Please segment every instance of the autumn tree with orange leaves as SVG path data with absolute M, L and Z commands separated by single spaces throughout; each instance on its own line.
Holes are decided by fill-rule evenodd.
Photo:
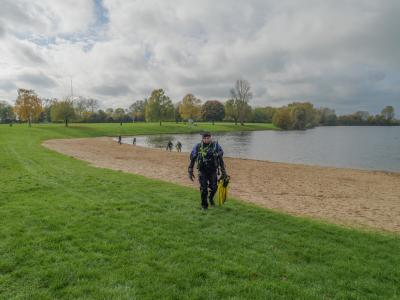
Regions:
M 33 120 L 37 119 L 42 111 L 43 110 L 41 101 L 37 95 L 34 90 L 22 89 L 18 89 L 18 96 L 15 103 L 14 110 L 20 121 L 27 121 L 30 127 Z

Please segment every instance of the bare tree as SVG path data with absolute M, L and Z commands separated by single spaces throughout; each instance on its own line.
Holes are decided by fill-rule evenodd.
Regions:
M 232 101 L 233 99 L 238 113 L 239 122 L 243 125 L 244 125 L 244 120 L 246 116 L 247 108 L 248 104 L 252 97 L 252 94 L 250 90 L 251 88 L 249 82 L 245 80 L 241 79 L 240 79 L 235 82 L 235 87 L 231 89 L 230 94 L 231 92 Z
M 87 107 L 90 111 L 90 112 L 94 113 L 99 107 L 99 101 L 95 99 L 91 98 L 87 99 Z
M 83 115 L 88 109 L 87 99 L 81 96 L 80 96 L 73 102 L 75 102 L 74 107 L 75 105 L 75 110 L 81 119 L 83 118 Z

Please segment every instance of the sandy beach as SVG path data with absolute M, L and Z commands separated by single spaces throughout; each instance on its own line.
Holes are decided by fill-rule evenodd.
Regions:
M 396 232 L 400 232 L 400 173 L 396 173 L 312 166 L 232 158 L 225 157 L 227 170 L 232 179 L 230 191 L 230 196 L 274 210 L 291 214 L 321 219 L 334 223 Z M 56 140 L 45 141 L 43 145 L 48 148 L 73 157 L 90 162 L 93 166 L 125 171 L 198 189 L 198 183 L 189 181 L 187 177 L 188 153 L 168 152 L 164 150 L 145 148 L 126 144 L 120 145 L 110 137 Z

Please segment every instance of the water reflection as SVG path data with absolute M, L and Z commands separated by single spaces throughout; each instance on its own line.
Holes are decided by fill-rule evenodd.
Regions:
M 148 146 L 150 147 L 157 148 L 165 148 L 168 142 L 168 141 L 172 141 L 175 145 L 175 138 L 174 136 L 166 135 L 165 136 L 161 135 L 156 135 L 152 136 L 148 136 L 146 141 Z

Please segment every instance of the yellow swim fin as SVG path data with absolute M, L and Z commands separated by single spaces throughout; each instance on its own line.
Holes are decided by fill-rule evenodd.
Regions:
M 219 206 L 222 206 L 225 202 L 227 198 L 228 192 L 228 187 L 230 179 L 230 176 L 224 176 L 226 177 L 221 177 L 218 181 L 218 187 L 217 191 L 218 195 L 218 202 Z

